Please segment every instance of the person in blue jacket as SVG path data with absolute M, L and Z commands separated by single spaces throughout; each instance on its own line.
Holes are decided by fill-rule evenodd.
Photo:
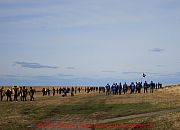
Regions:
M 148 93 L 147 89 L 148 87 L 148 85 L 147 81 L 145 81 L 144 86 L 144 93 Z
M 116 87 L 115 88 L 115 83 L 113 83 L 112 87 L 111 85 L 111 90 L 113 94 L 114 95 L 115 95 L 115 91 Z
M 135 87 L 135 85 L 133 81 L 130 86 L 131 92 L 130 91 L 131 94 L 134 93 Z
M 153 91 L 155 87 L 155 83 L 152 82 L 154 81 L 151 81 L 150 86 L 150 93 L 153 93 Z

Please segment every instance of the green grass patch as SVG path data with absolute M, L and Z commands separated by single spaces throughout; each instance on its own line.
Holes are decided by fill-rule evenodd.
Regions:
M 21 114 L 29 116 L 35 119 L 39 120 L 55 115 L 60 114 L 58 115 L 76 114 L 82 114 L 87 115 L 92 114 L 96 112 L 102 112 L 102 111 L 106 113 L 105 115 L 101 115 L 105 117 L 103 118 L 112 117 L 116 117 L 129 115 L 133 114 L 137 114 L 147 112 L 154 110 L 156 110 L 156 107 L 149 103 L 140 103 L 122 104 L 123 105 L 117 104 L 105 104 L 101 103 L 97 104 L 90 103 L 85 105 L 86 104 L 64 105 L 50 105 L 42 107 L 30 108 L 27 106 L 22 108 L 21 113 Z

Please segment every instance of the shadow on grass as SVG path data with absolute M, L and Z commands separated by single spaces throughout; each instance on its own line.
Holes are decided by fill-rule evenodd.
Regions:
M 40 107 L 34 108 L 25 107 L 21 110 L 21 114 L 24 115 L 30 116 L 32 118 L 36 120 L 40 120 L 45 119 L 58 114 L 59 115 L 67 115 L 78 114 L 87 115 L 92 114 L 96 112 L 105 112 L 108 114 L 103 115 L 104 117 L 105 118 L 125 116 L 127 115 L 143 113 L 144 112 L 148 112 L 154 110 L 156 110 L 156 107 L 149 103 L 135 103 L 119 105 L 120 104 L 105 104 L 101 103 L 97 104 L 89 103 L 90 104 L 66 105 L 49 105 L 44 107 Z

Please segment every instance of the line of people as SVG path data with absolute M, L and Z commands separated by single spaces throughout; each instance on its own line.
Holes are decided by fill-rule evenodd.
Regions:
M 24 86 L 22 87 L 14 86 L 10 88 L 4 89 L 6 88 L 2 86 L 0 89 L 1 102 L 2 100 L 3 102 L 3 99 L 6 95 L 6 98 L 7 96 L 6 101 L 13 101 L 14 99 L 14 101 L 18 101 L 18 97 L 20 97 L 20 100 L 23 101 L 27 101 L 27 96 L 29 93 L 30 99 L 30 101 L 34 101 L 35 88 L 34 90 L 31 86 L 29 90 Z M 13 100 L 12 99 L 12 95 L 14 98 Z
M 67 96 L 68 93 L 72 94 L 70 95 L 73 96 L 78 92 L 80 93 L 82 89 L 81 87 L 62 87 L 64 88 L 60 87 L 59 89 L 59 87 L 55 89 L 53 86 L 52 91 L 52 95 L 55 96 L 55 93 L 62 95 L 63 97 Z M 51 93 L 51 90 L 49 88 L 45 89 L 47 88 L 43 88 L 42 91 L 42 96 L 48 95 L 49 97 Z
M 127 94 L 128 90 L 130 90 L 130 94 L 137 93 L 141 93 L 141 89 L 144 88 L 144 93 L 146 93 L 148 92 L 148 88 L 150 89 L 150 93 L 153 93 L 155 88 L 156 89 L 162 88 L 162 84 L 159 83 L 159 82 L 155 84 L 152 80 L 149 84 L 145 81 L 143 85 L 142 82 L 138 82 L 134 83 L 133 81 L 130 85 L 127 85 L 126 81 L 123 85 L 120 83 L 113 83 L 111 87 L 109 84 L 109 83 L 104 87 L 85 87 L 84 90 L 86 93 L 95 92 L 99 91 L 99 93 L 104 93 L 107 95 L 113 94 L 114 95 L 121 95 L 122 93 Z M 29 91 L 25 86 L 21 87 L 15 86 L 14 87 L 6 89 L 3 87 L 0 88 L 0 91 L 1 101 L 3 101 L 3 97 L 5 96 L 8 98 L 5 100 L 10 101 L 12 101 L 12 96 L 14 96 L 14 101 L 18 101 L 18 97 L 20 97 L 20 100 L 23 101 L 27 101 L 27 97 L 28 93 L 30 97 L 30 101 L 34 101 L 35 88 L 34 90 L 31 86 Z M 81 87 L 59 87 L 55 89 L 53 86 L 52 90 L 52 95 L 55 96 L 55 93 L 62 95 L 63 97 L 67 96 L 67 95 L 69 92 L 71 96 L 74 96 L 78 91 L 79 93 L 84 89 Z M 48 88 L 43 88 L 41 92 L 42 92 L 42 96 L 49 95 L 50 97 L 51 91 L 49 88 Z
M 130 86 L 129 84 L 128 86 L 126 82 L 122 85 L 121 83 L 117 84 L 118 83 L 113 83 L 112 87 L 111 85 L 110 87 L 109 83 L 104 87 L 99 87 L 99 93 L 104 92 L 102 93 L 106 93 L 106 95 L 111 95 L 109 94 L 117 95 L 121 95 L 122 93 L 126 94 L 128 91 L 129 90 L 130 90 L 130 94 L 137 93 L 141 93 L 141 89 L 144 88 L 144 93 L 147 93 L 148 92 L 148 88 L 150 89 L 150 93 L 153 93 L 155 88 L 156 89 L 162 88 L 162 84 L 158 82 L 158 83 L 155 84 L 152 80 L 149 84 L 145 81 L 143 85 L 142 82 L 135 82 L 137 83 L 131 82 Z

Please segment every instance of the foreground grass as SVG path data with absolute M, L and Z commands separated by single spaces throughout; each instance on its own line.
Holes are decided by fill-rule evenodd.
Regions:
M 131 130 L 136 129 L 140 130 L 144 129 L 159 130 L 179 130 L 180 126 L 180 112 L 175 112 L 173 113 L 168 113 L 161 115 L 150 116 L 138 118 L 124 120 L 112 122 L 108 122 L 107 124 L 129 124 L 138 123 L 136 124 L 140 123 L 144 124 L 144 126 L 137 128 L 139 127 L 132 127 L 128 126 L 124 127 L 119 127 L 109 128 L 112 130 Z M 108 128 L 95 128 L 98 130 L 108 130 Z M 151 126 L 152 127 L 148 128 L 147 124 L 151 124 Z
M 106 96 L 103 94 L 92 93 L 88 94 L 81 94 L 74 97 L 61 97 L 59 94 L 54 97 L 50 96 L 43 97 L 39 95 L 35 98 L 35 101 L 31 102 L 30 101 L 24 102 L 0 102 L 0 129 L 5 130 L 11 130 L 18 129 L 22 130 L 29 129 L 36 129 L 39 121 L 57 122 L 72 123 L 82 123 L 80 122 L 89 123 L 93 123 L 99 120 L 115 117 L 131 115 L 132 114 L 136 114 L 148 112 L 157 111 L 165 109 L 180 108 L 180 93 L 178 85 L 177 87 L 159 90 L 152 94 L 120 95 L 114 95 Z M 152 116 L 154 117 L 141 118 L 139 122 L 154 121 L 155 126 L 162 125 L 168 128 L 169 124 L 165 122 L 161 124 L 161 116 Z M 138 123 L 136 118 L 133 120 L 129 120 L 125 122 L 134 122 Z M 176 114 L 172 116 L 176 119 Z M 165 117 L 169 117 L 169 115 L 164 115 Z M 175 120 L 177 122 L 180 120 Z

